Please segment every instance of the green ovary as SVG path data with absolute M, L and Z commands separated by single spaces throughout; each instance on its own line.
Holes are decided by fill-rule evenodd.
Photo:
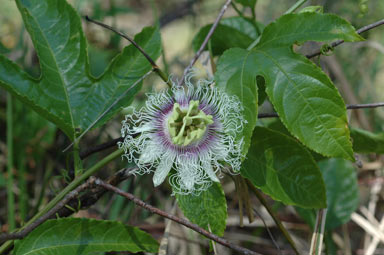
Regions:
M 180 146 L 186 146 L 192 143 L 200 140 L 204 135 L 206 131 L 208 125 L 213 123 L 212 115 L 208 115 L 199 109 L 199 101 L 195 100 L 191 100 L 187 109 L 181 109 L 179 104 L 177 103 L 174 104 L 172 113 L 167 122 L 169 133 L 173 143 Z

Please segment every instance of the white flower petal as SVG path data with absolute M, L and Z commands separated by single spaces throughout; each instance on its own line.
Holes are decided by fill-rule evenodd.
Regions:
M 157 144 L 155 144 L 152 140 L 143 150 L 143 151 L 140 156 L 139 160 L 139 164 L 143 165 L 145 164 L 152 163 L 158 159 L 161 155 L 163 153 Z
M 181 180 L 183 184 L 184 185 L 186 190 L 192 190 L 194 188 L 195 180 L 195 176 L 193 175 L 191 175 L 187 177 L 181 177 Z
M 205 172 L 211 180 L 215 182 L 219 182 L 219 180 L 216 175 L 214 171 L 211 163 L 209 159 L 207 160 L 202 161 L 202 165 L 203 167 Z
M 195 184 L 200 178 L 201 180 L 200 173 L 197 158 L 193 158 L 186 156 L 183 155 L 178 157 L 178 161 L 177 163 L 178 169 L 177 169 L 180 182 L 179 181 L 180 189 L 183 190 L 190 191 L 194 189 Z
M 171 169 L 174 162 L 175 155 L 164 155 L 161 159 L 160 163 L 155 171 L 153 178 L 153 182 L 155 187 L 159 185 L 164 181 Z
M 153 128 L 152 123 L 146 123 L 146 124 L 139 127 L 134 127 L 132 128 L 135 132 L 140 133 L 147 132 L 153 130 Z

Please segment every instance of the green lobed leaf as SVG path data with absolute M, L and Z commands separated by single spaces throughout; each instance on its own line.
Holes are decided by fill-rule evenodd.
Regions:
M 351 215 L 357 208 L 359 204 L 359 188 L 358 188 L 356 171 L 352 163 L 348 161 L 341 159 L 332 158 L 332 159 L 323 160 L 318 163 L 324 178 L 324 183 L 325 181 L 328 208 L 326 218 L 325 230 L 332 230 L 349 221 Z M 296 208 L 299 214 L 313 227 L 315 223 L 316 216 L 314 211 L 307 210 L 300 208 Z
M 77 255 L 94 253 L 99 252 L 118 251 L 141 252 L 157 252 L 159 246 L 156 240 L 152 238 L 149 234 L 135 227 L 126 226 L 119 222 L 115 221 L 109 221 L 81 218 L 64 218 L 62 219 L 48 220 L 34 230 L 25 238 L 21 240 L 15 241 L 14 255 L 41 255 L 45 254 L 70 255 L 77 254 Z
M 256 39 L 259 35 L 255 26 L 251 20 L 245 18 L 239 17 L 229 17 L 221 20 L 210 40 L 212 48 L 212 51 L 214 56 L 220 55 L 226 50 L 233 47 L 246 48 Z M 198 51 L 206 36 L 211 28 L 212 24 L 209 24 L 200 29 L 194 38 L 192 42 L 192 47 L 194 51 Z
M 219 183 L 214 182 L 207 190 L 202 192 L 199 196 L 193 195 L 184 195 L 176 194 L 176 198 L 179 206 L 183 212 L 186 217 L 194 223 L 207 230 L 217 235 L 222 236 L 226 227 L 227 210 L 227 206 L 225 196 L 221 186 Z
M 37 80 L 31 77 L 20 69 L 17 65 L 0 55 L 0 85 L 15 95 L 18 99 L 27 104 L 45 118 L 53 122 L 66 133 L 70 139 L 74 139 L 76 129 L 84 130 L 106 110 L 120 95 L 151 68 L 147 60 L 131 45 L 125 48 L 123 52 L 114 59 L 105 73 L 100 77 L 96 79 L 89 74 L 89 69 L 86 40 L 82 31 L 80 18 L 73 8 L 64 0 L 15 0 L 33 42 L 40 62 L 41 75 Z M 136 42 L 155 60 L 160 54 L 160 35 L 158 29 L 152 28 L 147 28 L 135 37 Z M 99 121 L 98 126 L 104 123 L 123 106 L 129 104 L 135 94 L 141 88 L 138 86 L 129 92 L 127 96 L 116 105 L 109 114 Z
M 353 148 L 355 152 L 366 153 L 374 153 L 383 154 L 384 152 L 384 133 L 381 133 L 377 134 L 364 130 L 356 128 L 352 128 L 351 131 L 351 135 L 353 143 Z
M 296 205 L 307 208 L 322 208 L 326 207 L 326 199 L 324 182 L 320 171 L 310 153 L 299 143 L 294 139 L 281 133 L 262 127 L 256 127 L 253 134 L 252 141 L 247 158 L 243 163 L 241 171 L 241 175 L 247 178 L 257 187 L 274 199 L 290 205 Z
M 227 50 L 219 60 L 215 77 L 218 86 L 238 95 L 246 109 L 252 109 L 252 114 L 245 114 L 249 125 L 244 131 L 245 140 L 247 141 L 256 122 L 257 109 L 254 105 L 254 101 L 250 101 L 248 97 L 242 97 L 241 94 L 246 90 L 251 91 L 254 87 L 254 77 L 261 75 L 265 80 L 266 92 L 271 102 L 278 113 L 280 118 L 289 131 L 305 145 L 315 151 L 326 156 L 339 157 L 354 160 L 347 122 L 345 103 L 343 101 L 337 90 L 327 75 L 323 73 L 321 69 L 305 57 L 294 52 L 291 45 L 311 40 L 316 41 L 328 41 L 336 39 L 342 39 L 346 41 L 357 41 L 362 39 L 348 22 L 332 14 L 308 13 L 285 15 L 265 28 L 258 44 L 251 51 L 235 48 Z M 253 96 L 258 96 L 256 91 Z

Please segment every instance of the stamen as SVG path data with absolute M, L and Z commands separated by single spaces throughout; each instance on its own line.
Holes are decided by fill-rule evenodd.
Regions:
M 191 100 L 188 109 L 181 109 L 179 104 L 175 103 L 173 107 L 173 111 L 171 115 L 168 120 L 168 129 L 173 143 L 180 146 L 185 146 L 200 140 L 204 135 L 206 131 L 207 125 L 213 124 L 212 115 L 208 115 L 199 109 L 199 100 Z

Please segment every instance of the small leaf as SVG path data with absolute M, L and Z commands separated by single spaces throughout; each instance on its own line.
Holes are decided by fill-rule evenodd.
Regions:
M 252 139 L 252 143 L 248 153 L 247 158 L 243 163 L 241 172 L 242 176 L 246 177 L 257 187 L 274 199 L 290 205 L 297 205 L 308 208 L 326 208 L 325 186 L 319 169 L 309 152 L 300 144 L 293 139 L 281 133 L 262 127 L 256 127 Z
M 364 130 L 355 128 L 351 128 L 351 135 L 353 143 L 353 148 L 355 152 L 366 153 L 374 153 L 383 154 L 384 152 L 384 133 L 381 133 L 377 134 Z
M 233 47 L 246 48 L 256 39 L 259 35 L 255 26 L 251 20 L 245 18 L 239 17 L 233 17 L 229 18 L 226 18 L 221 21 L 217 27 L 210 40 L 212 47 L 213 55 L 215 56 L 220 55 L 226 50 Z M 192 42 L 192 46 L 194 51 L 198 51 L 206 36 L 211 28 L 212 24 L 209 24 L 200 29 L 198 33 L 194 38 Z
M 357 182 L 356 170 L 351 162 L 341 159 L 332 158 L 318 162 L 319 166 L 323 175 L 326 188 L 327 201 L 328 207 L 326 219 L 325 230 L 332 230 L 349 221 L 351 215 L 357 208 L 359 204 L 359 190 Z M 295 208 L 298 212 L 308 223 L 312 228 L 314 225 L 316 216 L 314 211 L 312 211 L 300 208 Z
M 226 225 L 227 211 L 227 206 L 225 196 L 223 191 L 219 183 L 214 182 L 207 190 L 202 192 L 199 196 L 191 195 L 184 195 L 176 194 L 176 198 L 179 206 L 183 212 L 186 217 L 194 223 L 205 229 L 209 231 L 209 228 L 215 235 L 223 236 Z
M 99 252 L 118 251 L 141 252 L 157 252 L 158 248 L 158 244 L 156 240 L 152 238 L 149 234 L 135 227 L 126 226 L 119 222 L 115 221 L 106 221 L 82 218 L 66 218 L 55 220 L 49 220 L 38 227 L 34 230 L 25 238 L 15 242 L 14 255 L 41 255 L 46 254 L 75 255 L 87 254 Z
M 236 91 L 246 108 L 251 109 L 253 116 L 247 115 L 248 126 L 244 133 L 246 142 L 255 124 L 257 112 L 253 102 L 247 102 L 241 94 L 247 90 L 253 92 L 254 78 L 258 75 L 263 76 L 265 80 L 266 92 L 280 118 L 291 134 L 297 138 L 306 146 L 323 155 L 331 157 L 342 157 L 347 159 L 354 160 L 347 122 L 346 109 L 345 104 L 337 90 L 329 78 L 318 67 L 303 56 L 296 53 L 292 50 L 292 45 L 309 41 L 328 41 L 336 39 L 342 39 L 346 41 L 356 41 L 362 39 L 348 22 L 334 15 L 333 14 L 307 13 L 285 15 L 265 28 L 258 44 L 251 51 L 234 48 L 227 50 L 219 60 L 215 77 L 218 87 Z M 255 92 L 252 96 L 258 96 Z M 249 93 L 246 97 L 252 97 Z

